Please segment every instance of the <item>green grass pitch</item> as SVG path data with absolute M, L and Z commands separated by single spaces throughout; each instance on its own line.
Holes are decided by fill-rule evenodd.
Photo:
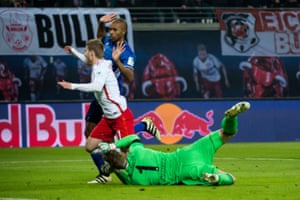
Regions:
M 237 181 L 235 185 L 214 187 L 202 186 L 132 186 L 122 185 L 117 177 L 113 176 L 113 182 L 106 184 L 89 185 L 86 183 L 97 175 L 97 171 L 91 160 L 89 155 L 85 152 L 83 147 L 61 148 L 0 149 L 0 199 L 18 199 L 71 200 L 108 199 L 132 200 L 157 199 L 165 199 L 179 200 L 190 199 L 219 200 L 280 200 L 284 199 L 295 200 L 300 200 L 300 142 L 284 142 L 282 143 L 229 143 L 222 147 L 217 153 L 214 163 L 221 169 L 232 173 L 236 177 Z M 152 145 L 148 147 L 165 151 L 170 151 L 181 145 Z

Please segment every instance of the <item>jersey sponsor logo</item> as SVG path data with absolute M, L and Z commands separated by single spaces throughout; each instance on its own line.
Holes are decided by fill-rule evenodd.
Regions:
M 134 66 L 134 58 L 133 57 L 129 57 L 127 63 L 128 65 L 133 66 Z

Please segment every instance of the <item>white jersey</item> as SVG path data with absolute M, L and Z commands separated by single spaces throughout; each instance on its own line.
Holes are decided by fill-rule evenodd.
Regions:
M 112 62 L 109 60 L 100 59 L 98 63 L 92 66 L 91 82 L 89 83 L 72 84 L 72 89 L 87 92 L 93 92 L 98 102 L 101 106 L 103 110 L 105 118 L 114 119 L 120 116 L 122 112 L 127 109 L 127 105 L 125 97 L 121 96 L 119 91 L 118 82 L 112 69 Z
M 61 61 L 59 62 L 55 61 L 53 64 L 54 68 L 55 66 L 56 71 L 56 75 L 59 76 L 64 76 L 65 74 L 66 65 L 65 63 Z
M 194 58 L 193 63 L 193 69 L 194 73 L 196 73 L 200 72 L 202 78 L 204 78 L 212 82 L 216 82 L 220 80 L 221 78 L 220 72 L 219 71 L 222 65 L 222 64 L 216 57 L 211 54 L 208 54 L 207 59 L 203 62 L 198 56 Z
M 41 74 L 44 69 L 45 68 L 47 67 L 47 63 L 45 61 L 41 56 L 37 56 L 36 60 L 33 62 L 30 58 L 26 58 L 24 61 L 24 67 L 27 67 L 29 71 L 29 78 L 31 78 L 36 79 L 41 77 Z

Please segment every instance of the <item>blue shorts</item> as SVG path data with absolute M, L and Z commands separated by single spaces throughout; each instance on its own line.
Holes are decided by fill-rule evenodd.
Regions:
M 96 124 L 100 121 L 103 116 L 103 111 L 101 107 L 95 98 L 91 103 L 85 118 L 86 121 L 96 123 Z

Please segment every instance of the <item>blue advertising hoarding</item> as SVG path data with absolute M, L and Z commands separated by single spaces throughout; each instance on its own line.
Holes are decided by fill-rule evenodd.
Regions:
M 85 138 L 83 132 L 85 124 L 84 117 L 90 103 L 63 102 L 65 103 L 9 104 L 0 104 L 0 147 L 44 147 L 67 146 L 83 146 L 85 142 Z M 224 111 L 239 101 L 235 100 L 223 100 L 221 101 L 176 101 L 130 102 L 129 106 L 132 110 L 134 114 L 136 123 L 146 116 L 151 117 L 162 134 L 161 144 L 190 143 L 208 134 L 212 131 L 219 129 L 221 121 L 224 115 Z M 300 105 L 300 100 L 251 100 L 251 109 L 246 113 L 239 115 L 239 132 L 231 142 L 271 142 L 298 141 L 300 137 L 299 132 L 300 126 L 298 116 Z M 160 143 L 147 133 L 141 132 L 139 134 L 145 144 L 157 144 Z

